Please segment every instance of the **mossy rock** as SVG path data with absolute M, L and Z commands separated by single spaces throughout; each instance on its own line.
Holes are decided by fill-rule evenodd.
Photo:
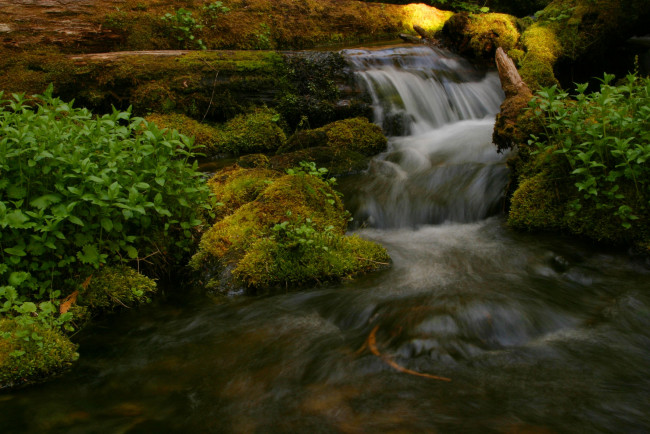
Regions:
M 372 123 L 366 117 L 355 117 L 334 122 L 317 129 L 299 131 L 289 138 L 286 144 L 280 149 L 279 153 L 314 147 L 331 147 L 336 152 L 343 150 L 353 151 L 366 156 L 373 156 L 385 150 L 387 146 L 387 140 L 380 127 Z
M 275 110 L 267 108 L 261 108 L 247 114 L 241 114 L 230 120 L 223 126 L 218 140 L 212 147 L 207 150 L 209 154 L 219 154 L 226 153 L 238 155 L 244 154 L 276 152 L 286 140 L 286 136 L 281 126 L 281 117 Z
M 543 87 L 550 86 L 558 83 L 553 68 L 558 58 L 562 52 L 562 46 L 555 33 L 551 28 L 539 24 L 535 24 L 526 30 L 522 36 L 522 43 L 526 49 L 526 53 L 521 60 L 520 74 L 522 78 L 533 92 Z
M 493 59 L 497 48 L 502 47 L 506 52 L 517 47 L 520 36 L 515 17 L 501 13 L 478 14 L 458 13 L 446 22 L 441 32 L 441 36 L 447 45 L 453 48 L 461 54 L 481 59 Z
M 151 301 L 151 296 L 157 292 L 157 285 L 153 280 L 126 266 L 105 266 L 93 275 L 87 288 L 79 293 L 78 303 L 83 306 L 87 306 L 97 312 L 108 311 L 123 308 L 131 308 Z
M 222 204 L 215 209 L 217 220 L 233 213 L 241 206 L 245 204 L 253 201 L 277 178 L 283 175 L 281 172 L 264 168 L 243 168 L 235 166 L 219 172 L 208 181 L 208 186 L 219 202 Z
M 16 336 L 16 332 L 21 329 L 13 319 L 2 318 L 0 322 L 0 389 L 41 381 L 57 374 L 68 368 L 78 359 L 77 346 L 61 333 L 36 324 L 28 326 L 29 335 L 35 334 L 39 336 L 38 340 L 31 337 L 27 341 Z
M 336 234 L 321 233 L 309 241 L 315 241 L 311 244 L 279 243 L 276 239 L 264 238 L 254 243 L 232 272 L 233 276 L 249 288 L 283 288 L 287 286 L 306 285 L 348 278 L 361 273 L 373 271 L 389 265 L 390 259 L 385 249 L 376 243 L 362 239 L 355 235 L 347 236 Z
M 276 170 L 284 171 L 291 168 L 299 166 L 300 162 L 314 162 L 316 166 L 328 169 L 328 176 L 340 177 L 346 175 L 355 174 L 367 169 L 370 158 L 353 150 L 341 149 L 336 150 L 330 147 L 313 147 L 270 157 L 269 167 Z
M 248 198 L 256 197 L 213 225 L 202 237 L 198 251 L 191 260 L 191 266 L 200 272 L 205 285 L 210 288 L 227 288 L 233 285 L 256 291 L 270 288 L 280 284 L 300 285 L 325 280 L 333 280 L 383 266 L 387 260 L 385 251 L 373 244 L 344 237 L 348 216 L 339 197 L 329 184 L 318 178 L 304 173 L 277 177 L 260 193 L 254 193 Z M 293 249 L 286 244 L 279 241 L 276 225 L 292 228 L 299 232 L 306 226 L 313 241 L 320 240 L 320 245 L 328 248 L 312 252 L 308 247 L 302 254 L 303 260 L 293 258 Z M 224 190 L 237 190 L 225 180 L 242 185 L 243 197 L 250 186 L 241 180 L 261 179 L 260 173 L 268 169 L 236 169 L 224 179 L 224 184 L 218 187 Z M 279 269 L 286 270 L 289 264 L 284 262 L 296 260 L 296 271 L 275 276 Z M 273 262 L 274 254 L 282 254 L 285 261 L 279 265 Z
M 212 149 L 220 139 L 220 131 L 215 127 L 207 124 L 201 123 L 183 114 L 153 114 L 146 117 L 147 121 L 155 124 L 161 129 L 174 129 L 186 136 L 194 138 L 194 143 L 204 149 Z
M 542 172 L 529 179 L 523 180 L 514 194 L 511 201 L 511 207 L 508 216 L 508 224 L 513 227 L 521 229 L 534 230 L 551 230 L 560 228 L 564 215 L 564 206 L 559 203 L 559 199 L 556 192 L 558 190 L 548 178 L 548 174 Z

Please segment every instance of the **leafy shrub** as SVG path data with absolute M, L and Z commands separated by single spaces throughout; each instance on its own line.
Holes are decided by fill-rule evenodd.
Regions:
M 208 201 L 209 192 L 196 168 L 188 163 L 194 156 L 195 147 L 190 139 L 173 131 L 162 132 L 153 124 L 119 111 L 96 117 L 86 110 L 54 98 L 51 86 L 46 93 L 29 101 L 17 94 L 10 100 L 0 100 L 0 254 L 6 267 L 0 274 L 0 286 L 11 286 L 17 291 L 17 302 L 58 298 L 62 289 L 72 292 L 80 281 L 101 265 L 142 258 L 161 253 L 186 251 L 192 243 L 192 229 L 202 223 L 197 218 L 199 208 L 210 208 Z
M 566 207 L 565 224 L 573 230 L 613 241 L 618 241 L 648 237 L 647 217 L 650 206 L 650 167 L 647 163 L 650 158 L 650 131 L 647 127 L 650 120 L 650 78 L 642 78 L 630 73 L 617 87 L 611 84 L 615 76 L 605 74 L 598 92 L 586 94 L 587 84 L 578 85 L 575 100 L 569 99 L 569 94 L 560 90 L 555 86 L 544 88 L 531 100 L 530 107 L 543 126 L 543 133 L 538 136 L 533 135 L 528 145 L 537 148 L 542 167 L 553 167 L 554 182 L 564 184 Z M 609 228 L 608 233 L 596 232 L 592 228 Z M 611 230 L 612 221 L 618 221 L 618 229 Z M 587 223 L 583 218 L 584 214 L 590 216 Z
M 204 27 L 196 21 L 191 12 L 180 7 L 174 14 L 166 13 L 161 19 L 166 22 L 170 23 L 171 27 L 175 34 L 176 39 L 183 44 L 186 49 L 195 46 L 203 50 L 207 49 L 202 40 L 196 37 L 195 33 Z

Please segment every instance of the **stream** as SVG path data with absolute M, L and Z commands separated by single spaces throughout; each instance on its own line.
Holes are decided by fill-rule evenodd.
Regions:
M 47 383 L 0 394 L 0 433 L 199 433 L 372 433 L 377 432 L 504 433 L 649 432 L 650 428 L 650 265 L 625 253 L 558 236 L 514 232 L 505 226 L 501 197 L 507 181 L 506 155 L 497 154 L 491 142 L 492 125 L 503 96 L 495 71 L 478 69 L 450 53 L 421 46 L 387 48 L 343 50 L 362 84 L 372 95 L 376 122 L 392 135 L 387 151 L 373 160 L 367 172 L 341 181 L 346 203 L 355 218 L 355 233 L 386 246 L 394 262 L 389 269 L 335 285 L 262 297 L 209 298 L 202 294 L 171 291 L 151 305 L 111 316 L 92 325 L 77 336 L 82 358 L 72 370 Z

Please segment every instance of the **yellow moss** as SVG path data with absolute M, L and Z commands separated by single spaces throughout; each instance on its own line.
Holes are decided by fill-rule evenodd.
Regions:
M 68 367 L 78 359 L 77 346 L 60 333 L 36 324 L 28 326 L 29 334 L 36 333 L 40 339 L 31 338 L 27 341 L 16 336 L 16 332 L 19 328 L 18 324 L 12 319 L 0 319 L 0 388 L 15 386 L 28 382 L 38 381 L 57 374 Z M 9 335 L 3 338 L 3 334 Z
M 512 198 L 510 211 L 508 217 L 508 224 L 514 227 L 525 229 L 556 229 L 560 227 L 562 222 L 564 209 L 558 202 L 556 191 L 556 187 L 548 178 L 547 173 L 541 172 L 529 179 L 525 179 L 519 186 Z
M 146 117 L 146 121 L 154 123 L 161 129 L 176 129 L 179 133 L 195 138 L 195 144 L 205 148 L 212 148 L 219 139 L 220 134 L 218 129 L 209 125 L 201 123 L 185 115 L 179 114 L 153 114 Z
M 325 126 L 317 129 L 299 131 L 292 136 L 283 147 L 279 149 L 278 153 L 283 153 L 294 150 L 315 147 L 328 147 L 333 148 L 335 153 L 343 150 L 356 152 L 368 156 L 373 156 L 385 150 L 387 145 L 387 140 L 380 127 L 370 122 L 364 116 L 336 121 Z
M 387 141 L 380 127 L 374 124 L 369 122 L 366 118 L 358 117 L 335 122 L 323 128 L 326 133 L 328 146 L 338 149 L 345 149 L 355 151 L 367 156 L 373 156 L 385 150 L 387 145 Z
M 470 45 L 474 51 L 478 54 L 488 51 L 492 53 L 500 46 L 507 52 L 515 47 L 519 40 L 520 36 L 516 24 L 516 18 L 509 15 L 497 13 L 470 15 L 470 24 L 469 29 L 470 41 Z
M 252 113 L 239 115 L 228 121 L 223 127 L 219 139 L 215 144 L 213 148 L 209 150 L 213 153 L 221 153 L 225 152 L 234 154 L 259 153 L 276 151 L 286 140 L 286 136 L 279 124 L 281 119 L 279 114 L 274 110 L 266 108 L 255 109 Z
M 528 85 L 533 92 L 543 87 L 552 85 L 558 83 L 554 75 L 553 68 L 555 63 L 562 52 L 562 47 L 555 33 L 551 28 L 539 24 L 535 24 L 526 30 L 522 36 L 522 42 L 526 50 L 526 54 L 522 60 L 520 71 L 522 78 Z
M 192 259 L 193 268 L 200 268 L 204 263 L 216 260 L 238 261 L 251 244 L 258 239 L 269 235 L 273 226 L 286 221 L 296 221 L 310 217 L 316 227 L 321 229 L 331 225 L 336 233 L 342 234 L 347 224 L 342 203 L 330 186 L 319 179 L 308 175 L 284 175 L 267 186 L 255 200 L 239 207 L 234 213 L 215 223 L 202 237 L 198 252 Z M 255 169 L 241 169 L 250 171 Z
M 250 289 L 292 286 L 326 282 L 351 277 L 359 273 L 373 271 L 387 266 L 390 259 L 385 249 L 376 243 L 362 239 L 357 236 L 332 235 L 320 233 L 314 236 L 312 244 L 288 245 L 280 243 L 275 239 L 264 238 L 253 244 L 234 270 L 232 275 Z
M 272 183 L 274 179 L 280 177 L 281 173 L 277 171 L 263 168 L 257 168 L 247 169 L 234 167 L 227 170 L 220 171 L 212 178 L 208 181 L 208 185 L 218 201 L 224 204 L 216 208 L 217 220 L 231 214 L 241 206 L 256 199 L 260 193 L 264 190 Z
M 414 25 L 418 25 L 428 32 L 434 33 L 442 29 L 445 23 L 453 14 L 453 12 L 439 10 L 421 3 L 415 3 L 404 6 L 403 13 L 405 17 L 403 22 L 407 30 L 411 30 Z

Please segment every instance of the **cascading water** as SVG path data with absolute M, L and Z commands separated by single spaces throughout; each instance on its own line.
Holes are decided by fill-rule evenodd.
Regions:
M 507 178 L 504 155 L 497 154 L 491 142 L 491 131 L 503 97 L 498 76 L 494 71 L 479 71 L 462 59 L 444 51 L 423 46 L 384 49 L 375 51 L 361 50 L 346 50 L 345 55 L 354 66 L 359 81 L 372 97 L 375 120 L 391 137 L 389 151 L 372 161 L 368 175 L 353 179 L 353 188 L 345 189 L 356 220 L 380 228 L 399 227 L 448 222 L 471 222 L 485 218 L 498 208 Z
M 345 52 L 374 96 L 377 121 L 394 134 L 388 151 L 374 160 L 369 172 L 349 181 L 346 196 L 358 215 L 376 227 L 358 230 L 358 235 L 383 243 L 393 259 L 390 269 L 340 284 L 258 298 L 238 297 L 213 300 L 200 293 L 193 295 L 182 291 L 149 307 L 113 315 L 83 331 L 79 337 L 81 359 L 70 372 L 45 384 L 0 395 L 0 431 L 4 433 L 172 432 L 259 433 L 362 433 L 401 432 L 502 433 L 650 432 L 650 272 L 647 265 L 628 256 L 548 235 L 520 234 L 506 229 L 500 216 L 487 217 L 496 206 L 505 181 L 505 165 L 490 143 L 491 125 L 501 97 L 494 72 L 478 72 L 455 56 L 423 47 L 396 47 L 372 51 L 352 50 Z

